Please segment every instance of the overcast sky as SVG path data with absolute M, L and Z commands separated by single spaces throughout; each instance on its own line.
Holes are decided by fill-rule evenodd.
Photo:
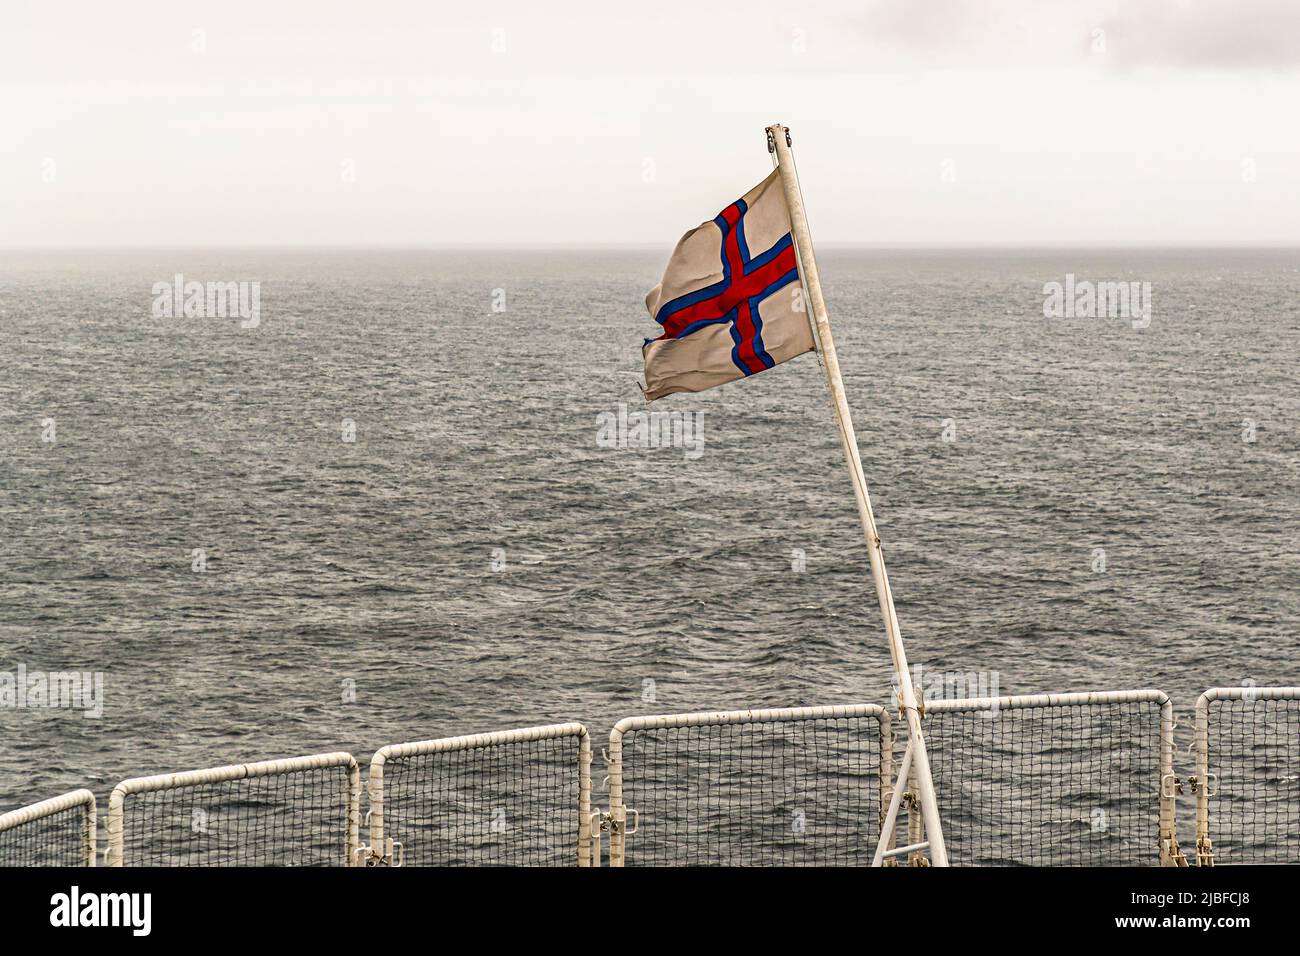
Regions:
M 1291 0 L 982 0 L 868 0 L 864 2 L 440 2 L 51 2 L 7 5 L 0 33 L 0 245 L 106 245 L 667 243 L 747 190 L 770 169 L 762 127 L 777 120 L 791 126 L 815 238 L 820 242 L 1300 241 L 1300 4 Z

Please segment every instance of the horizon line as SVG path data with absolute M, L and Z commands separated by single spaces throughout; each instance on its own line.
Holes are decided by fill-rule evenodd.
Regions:
M 87 244 L 64 244 L 0 245 L 0 253 L 70 252 L 253 251 L 431 251 L 437 250 L 524 251 L 665 249 L 671 242 L 665 240 L 602 242 L 589 241 L 555 242 L 475 242 L 271 243 Z M 1300 239 L 1128 239 L 1119 240 L 1043 240 L 1039 239 L 970 241 L 901 240 L 841 241 L 823 241 L 816 244 L 823 249 L 910 249 L 955 250 L 1051 248 L 1300 248 Z

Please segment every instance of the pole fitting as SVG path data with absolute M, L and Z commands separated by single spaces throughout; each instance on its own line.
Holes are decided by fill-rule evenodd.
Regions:
M 767 149 L 769 153 L 775 153 L 775 140 L 771 127 L 766 130 Z

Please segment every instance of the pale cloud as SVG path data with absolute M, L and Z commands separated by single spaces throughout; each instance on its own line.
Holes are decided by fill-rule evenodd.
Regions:
M 762 127 L 778 120 L 792 126 L 819 242 L 966 242 L 1160 240 L 1300 240 L 1300 128 L 1280 120 L 1300 98 L 1300 71 L 1292 69 L 1297 17 L 1287 3 L 1057 2 L 874 2 L 767 0 L 701 5 L 694 0 L 631 5 L 592 2 L 356 5 L 235 0 L 197 12 L 157 0 L 111 8 L 88 1 L 79 5 L 23 5 L 8 13 L 0 44 L 0 245 L 569 243 L 668 242 L 742 193 L 769 170 Z
M 1076 0 L 1070 3 L 1038 0 L 869 0 L 837 8 L 836 19 L 864 42 L 864 54 L 893 68 L 985 68 L 998 70 L 1094 64 L 1116 69 L 1171 68 L 1190 70 L 1293 70 L 1300 67 L 1300 5 L 1293 0 L 1238 0 L 1234 2 L 1187 2 L 1183 0 Z
M 1300 67 L 1300 5 L 1293 0 L 1248 0 L 1244 2 L 1203 3 L 1192 4 L 1166 0 L 1150 4 L 1117 6 L 1115 12 L 1102 22 L 1111 40 L 1116 64 L 1125 67 L 1174 67 L 1184 69 L 1265 70 L 1295 70 Z

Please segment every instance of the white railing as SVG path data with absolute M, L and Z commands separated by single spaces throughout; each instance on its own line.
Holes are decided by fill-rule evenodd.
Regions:
M 65 861 L 44 862 L 47 857 L 42 850 L 42 843 L 48 835 L 43 829 L 52 824 L 54 817 L 78 808 L 82 810 L 77 823 L 77 831 L 71 836 L 79 845 L 78 855 L 81 866 L 91 867 L 95 865 L 96 851 L 97 805 L 93 793 L 85 789 L 80 789 L 18 809 L 0 815 L 0 850 L 12 850 L 19 859 L 10 858 L 9 852 L 0 852 L 0 866 L 70 865 Z
M 386 791 L 390 765 L 420 758 L 473 760 L 516 757 L 516 766 L 498 765 L 496 778 L 458 781 L 444 775 L 436 784 L 428 783 L 420 793 L 445 799 L 454 788 L 460 805 L 451 813 L 419 806 L 403 821 L 437 839 L 440 828 L 464 835 L 503 833 L 526 828 L 528 832 L 512 849 L 532 861 L 572 852 L 578 867 L 593 865 L 590 802 L 591 743 L 585 725 L 574 722 L 498 732 L 462 736 L 384 746 L 372 757 L 368 787 L 370 844 L 366 857 L 368 865 L 401 865 L 412 848 L 386 831 L 386 807 L 393 799 Z M 573 753 L 555 769 L 561 786 L 546 793 L 536 778 L 546 779 L 546 772 L 530 774 L 526 761 L 545 761 L 544 755 L 527 753 L 529 743 L 572 740 Z M 561 824 L 566 815 L 564 805 L 570 785 L 576 798 L 576 819 L 571 833 Z M 526 820 L 508 820 L 506 816 L 510 808 L 520 808 Z M 500 813 L 498 830 L 485 818 Z M 545 845 L 558 837 L 562 846 Z M 501 779 L 516 770 L 513 780 Z M 567 851 L 562 844 L 571 840 Z
M 1214 865 L 1216 838 L 1219 845 L 1219 863 L 1300 862 L 1300 687 L 1239 687 L 1209 689 L 1196 702 L 1193 747 L 1196 769 L 1190 785 L 1196 797 L 1197 860 L 1200 865 Z M 1216 719 L 1216 713 L 1225 707 L 1239 709 L 1242 720 Z
M 125 866 L 127 843 L 138 841 L 142 847 L 166 840 L 157 833 L 127 831 L 127 802 L 129 797 L 167 791 L 182 792 L 230 782 L 283 778 L 286 785 L 296 776 L 314 771 L 338 768 L 346 773 L 343 806 L 327 807 L 313 802 L 312 809 L 339 814 L 337 819 L 344 821 L 345 840 L 334 856 L 339 866 L 355 865 L 359 843 L 360 797 L 360 777 L 358 764 L 349 753 L 330 753 L 150 776 L 125 780 L 116 786 L 110 795 L 108 815 L 108 862 L 110 866 Z M 222 813 L 220 802 L 213 806 L 184 806 L 205 820 L 211 812 Z M 301 806 L 272 807 L 271 813 L 300 814 Z M 258 852 L 265 848 L 256 846 L 240 846 L 235 852 Z M 173 835 L 184 828 L 174 818 L 168 828 Z M 205 825 L 194 826 L 191 820 L 191 833 L 203 834 Z M 242 824 L 234 829 L 240 839 L 247 835 Z M 256 832 L 270 836 L 269 828 L 256 827 Z M 183 851 L 185 836 L 180 836 Z M 238 810 L 233 813 L 238 823 Z
M 620 720 L 611 731 L 608 753 L 609 810 L 602 816 L 602 828 L 609 831 L 609 866 L 624 867 L 627 859 L 628 838 L 642 826 L 654 828 L 655 839 L 668 839 L 680 820 L 660 819 L 657 815 L 643 814 L 643 808 L 624 804 L 630 772 L 635 773 L 635 764 L 630 771 L 625 751 L 627 737 L 643 731 L 715 727 L 744 727 L 758 725 L 749 737 L 755 744 L 766 730 L 857 718 L 873 721 L 876 726 L 869 745 L 874 752 L 879 794 L 875 818 L 865 824 L 864 838 L 850 837 L 858 857 L 869 863 L 880 830 L 881 810 L 889 802 L 892 748 L 889 714 L 879 705 L 867 704 L 697 713 L 633 717 Z M 840 728 L 827 728 L 820 732 L 839 741 L 820 753 L 793 752 L 792 761 L 810 757 L 814 763 L 819 759 L 837 759 L 828 748 L 838 746 L 840 755 L 860 749 L 860 741 L 855 741 Z M 749 812 L 744 805 L 717 808 L 715 827 L 731 832 L 752 822 L 742 818 Z M 783 771 L 782 778 L 794 784 L 776 796 L 777 801 L 803 801 L 813 805 L 817 794 L 797 793 L 799 778 Z M 725 765 L 696 773 L 726 774 L 730 770 Z M 749 862 L 753 860 L 712 860 L 708 862 Z M 628 829 L 628 814 L 633 816 L 633 826 Z M 766 769 L 773 769 L 776 758 L 772 758 Z M 688 761 L 692 756 L 689 750 L 682 755 Z M 706 786 L 712 787 L 719 781 L 706 781 Z
M 924 726 L 943 819 L 954 864 L 976 852 L 1001 862 L 1036 863 L 1052 858 L 1066 833 L 1083 831 L 1091 835 L 1120 835 L 1141 841 L 1136 849 L 1136 863 L 1149 851 L 1151 860 L 1162 865 L 1187 865 L 1176 840 L 1175 802 L 1178 785 L 1173 766 L 1173 707 L 1167 695 L 1157 690 L 1050 694 L 926 701 Z M 992 723 L 1004 712 L 1022 712 L 1074 722 L 1053 737 L 1036 741 L 1049 756 L 1034 767 L 1018 765 L 1033 760 L 1035 742 L 1021 735 L 1006 745 L 994 739 L 987 748 L 978 748 L 978 725 L 972 723 L 961 736 L 943 733 L 943 715 L 975 715 Z M 1016 827 L 996 818 L 1013 805 L 1035 830 L 976 841 L 960 839 L 976 828 Z M 1151 705 L 1150 726 L 1113 728 L 1108 722 L 1116 705 Z M 1081 796 L 1120 802 L 1118 807 L 1091 806 L 1086 820 L 1077 816 Z M 1140 766 L 1143 746 L 1151 739 L 1157 742 L 1150 775 Z M 1142 849 L 1147 839 L 1143 815 L 1157 821 L 1147 850 Z M 919 817 L 913 812 L 909 819 L 909 844 L 919 832 Z M 1021 851 L 1005 844 L 1016 838 L 1035 843 Z M 1112 846 L 1105 851 L 1110 862 L 1124 863 Z M 959 776 L 961 785 L 950 779 L 945 787 L 940 776 Z M 966 814 L 974 818 L 967 828 L 963 823 Z M 974 805 L 979 796 L 986 798 L 983 806 Z M 1071 765 L 1072 750 L 1079 757 Z
M 869 704 L 642 716 L 620 720 L 608 737 L 609 808 L 592 812 L 591 743 L 583 724 L 569 723 L 392 745 L 379 749 L 369 765 L 369 847 L 360 842 L 360 769 L 348 753 L 333 753 L 130 779 L 113 788 L 107 822 L 109 864 L 250 862 L 400 865 L 404 862 L 573 862 L 600 866 L 602 834 L 608 834 L 611 867 L 630 862 L 870 862 L 895 782 L 889 713 Z M 922 717 L 953 863 L 1147 862 L 1186 866 L 1176 838 L 1173 705 L 1158 689 L 926 701 Z M 1193 746 L 1197 863 L 1300 861 L 1300 687 L 1210 689 L 1196 702 Z M 0 866 L 96 860 L 96 802 L 89 790 L 80 790 L 0 815 Z M 917 804 L 906 789 L 899 796 L 908 816 L 904 846 L 888 855 L 890 863 L 923 841 Z

